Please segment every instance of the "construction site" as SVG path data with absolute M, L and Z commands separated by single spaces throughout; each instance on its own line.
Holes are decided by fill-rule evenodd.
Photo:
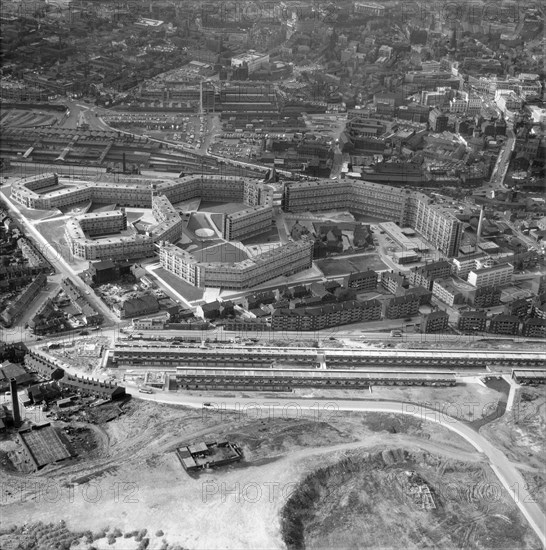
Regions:
M 15 387 L 0 446 L 0 468 L 6 481 L 1 510 L 0 547 L 7 539 L 40 545 L 38 541 L 70 541 L 84 549 L 108 547 L 137 550 L 145 539 L 152 550 L 189 548 L 210 549 L 230 540 L 229 548 L 296 547 L 291 541 L 302 537 L 308 547 L 333 544 L 334 538 L 349 545 L 365 536 L 373 547 L 417 543 L 456 546 L 505 539 L 512 548 L 536 548 L 537 538 L 506 491 L 491 505 L 486 487 L 498 480 L 481 455 L 469 443 L 443 426 L 425 419 L 387 413 L 326 411 L 322 414 L 263 415 L 243 414 L 218 407 L 233 391 L 208 389 L 209 401 L 201 409 L 156 403 L 126 396 L 126 388 L 110 383 L 74 378 L 64 360 L 49 354 L 64 351 L 60 348 L 28 352 L 24 365 L 43 379 L 23 393 Z M 165 380 L 149 367 L 145 382 L 164 395 L 199 396 L 199 391 L 163 392 Z M 292 499 L 302 496 L 310 516 L 298 520 L 304 531 L 294 532 Z M 359 532 L 362 521 L 350 522 L 354 527 L 338 532 L 342 513 L 366 518 L 367 533 Z M 396 507 L 397 526 L 388 529 L 381 523 L 382 511 Z M 453 495 L 445 490 L 445 484 L 476 488 L 472 492 Z M 470 400 L 476 393 L 463 394 L 460 386 L 449 386 L 450 395 Z M 485 404 L 500 394 L 486 387 L 480 400 Z M 317 362 L 303 348 L 296 348 L 288 353 L 307 355 L 306 361 Z M 445 389 L 440 385 L 429 388 L 446 401 Z M 519 423 L 519 430 L 528 425 L 537 441 L 541 439 L 530 422 Z M 456 528 L 459 518 L 468 519 L 470 528 Z M 326 357 L 342 357 L 341 350 L 326 350 Z M 19 523 L 23 513 L 28 523 L 23 529 Z M 312 490 L 306 489 L 309 476 L 313 479 Z M 48 523 L 40 523 L 46 507 Z M 352 372 L 345 369 L 334 369 L 334 373 Z M 104 358 L 92 358 L 98 366 Z M 396 391 L 412 392 L 410 386 Z M 185 529 L 178 529 L 183 516 Z

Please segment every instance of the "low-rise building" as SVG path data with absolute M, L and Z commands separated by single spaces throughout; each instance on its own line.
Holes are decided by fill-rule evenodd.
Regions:
M 36 277 L 17 297 L 1 314 L 0 317 L 3 322 L 6 326 L 11 326 L 15 321 L 19 317 L 25 312 L 41 290 L 47 285 L 47 276 L 41 271 Z
M 103 319 L 102 314 L 95 310 L 95 309 L 81 292 L 79 288 L 75 285 L 71 279 L 66 278 L 61 281 L 61 287 L 63 291 L 67 296 L 71 302 L 81 314 L 85 321 L 89 325 L 98 325 L 102 323 Z
M 148 315 L 159 311 L 159 304 L 157 298 L 151 294 L 141 294 L 141 295 L 129 297 L 122 300 L 118 303 L 114 304 L 113 311 L 122 319 L 137 317 L 143 315 Z

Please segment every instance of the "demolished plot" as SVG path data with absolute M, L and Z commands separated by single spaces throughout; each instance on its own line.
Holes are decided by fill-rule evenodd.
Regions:
M 61 438 L 55 429 L 51 425 L 47 424 L 20 431 L 18 435 L 18 441 L 21 445 L 25 455 L 36 471 L 48 464 L 55 463 L 70 458 L 72 454 L 68 446 Z

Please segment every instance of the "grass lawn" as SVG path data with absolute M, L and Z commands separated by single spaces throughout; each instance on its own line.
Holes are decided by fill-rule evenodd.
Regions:
M 272 225 L 268 231 L 250 238 L 242 240 L 241 242 L 246 245 L 267 244 L 267 243 L 278 242 L 280 240 L 278 231 L 276 227 Z
M 212 229 L 205 215 L 198 213 L 192 213 L 187 228 L 190 231 L 195 232 L 196 230 L 201 228 Z
M 327 277 L 332 276 L 345 275 L 351 271 L 351 267 L 348 263 L 348 261 L 338 260 L 326 259 L 317 261 L 316 264 L 324 274 Z
M 48 242 L 52 245 L 56 252 L 78 271 L 85 269 L 89 265 L 87 261 L 74 258 L 71 253 L 64 236 L 64 220 L 56 220 L 44 222 L 36 226 L 37 230 L 45 237 Z M 43 252 L 51 263 L 55 266 L 57 257 L 52 258 L 49 249 L 44 249 Z
M 347 274 L 351 272 L 363 271 L 368 269 L 377 270 L 384 270 L 388 268 L 377 255 L 366 255 L 368 256 L 354 257 L 336 260 L 332 259 L 326 259 L 317 261 L 316 264 L 323 272 L 325 276 L 339 276 Z
M 192 285 L 179 278 L 162 268 L 159 268 L 154 270 L 154 274 L 160 279 L 170 286 L 186 299 L 189 302 L 202 299 L 205 290 Z
M 355 269 L 359 271 L 363 271 L 369 269 L 376 270 L 376 271 L 388 269 L 388 266 L 382 261 L 378 255 L 364 255 L 360 257 L 353 257 L 349 258 L 348 262 L 353 265 Z
M 212 213 L 210 217 L 215 225 L 219 231 L 223 231 L 223 215 L 218 213 Z
M 230 202 L 229 203 L 218 201 L 202 201 L 199 207 L 199 211 L 204 211 L 219 214 L 231 214 L 243 210 L 247 209 L 249 207 L 242 203 L 238 203 Z

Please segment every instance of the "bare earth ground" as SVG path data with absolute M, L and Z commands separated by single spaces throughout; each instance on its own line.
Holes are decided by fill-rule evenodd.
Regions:
M 371 548 L 493 548 L 497 549 L 536 548 L 540 543 L 508 493 L 492 492 L 496 479 L 489 467 L 483 464 L 464 462 L 420 451 L 408 452 L 405 448 L 389 451 L 364 452 L 359 451 L 347 455 L 345 459 L 333 465 L 329 464 L 314 472 L 298 485 L 283 512 L 283 533 L 289 549 L 304 548 L 339 548 L 348 549 Z M 432 506 L 426 509 L 408 482 L 409 473 L 418 475 L 418 485 L 430 489 Z
M 480 433 L 491 441 L 503 451 L 511 460 L 524 462 L 535 468 L 544 468 L 545 462 L 544 454 L 546 419 L 546 393 L 544 387 L 524 387 L 518 390 L 518 394 L 515 399 L 512 411 L 508 412 L 501 418 L 481 428 Z
M 116 527 L 124 534 L 147 528 L 150 549 L 171 548 L 177 544 L 190 549 L 233 548 L 282 548 L 279 513 L 299 480 L 328 461 L 336 463 L 348 450 L 396 447 L 438 454 L 447 459 L 458 459 L 476 465 L 483 459 L 467 444 L 441 426 L 398 415 L 356 414 L 339 415 L 328 422 L 316 421 L 312 418 L 255 420 L 233 413 L 216 415 L 134 400 L 126 405 L 127 412 L 115 421 L 95 426 L 85 434 L 86 446 L 79 443 L 80 457 L 45 468 L 38 473 L 22 477 L 2 459 L 1 529 L 20 524 L 23 517 L 28 524 L 65 521 L 69 530 L 80 532 L 91 530 L 95 535 L 94 547 L 130 550 L 139 546 L 132 538 L 117 538 L 111 545 L 100 530 L 109 528 L 111 538 Z M 198 441 L 218 441 L 226 439 L 242 445 L 245 461 L 238 465 L 190 476 L 183 469 L 172 450 L 183 444 Z M 13 451 L 13 443 L 1 440 L 0 452 Z M 83 537 L 78 548 L 88 549 L 92 543 Z M 88 440 L 94 436 L 94 449 Z M 164 532 L 164 536 L 154 536 L 160 530 Z
M 521 463 L 520 469 L 528 486 L 514 488 L 520 498 L 537 502 L 546 512 L 546 440 L 545 436 L 546 424 L 546 388 L 540 387 L 523 387 L 518 390 L 512 411 L 506 413 L 504 417 L 482 427 L 480 433 L 492 442 L 507 455 L 509 459 Z

